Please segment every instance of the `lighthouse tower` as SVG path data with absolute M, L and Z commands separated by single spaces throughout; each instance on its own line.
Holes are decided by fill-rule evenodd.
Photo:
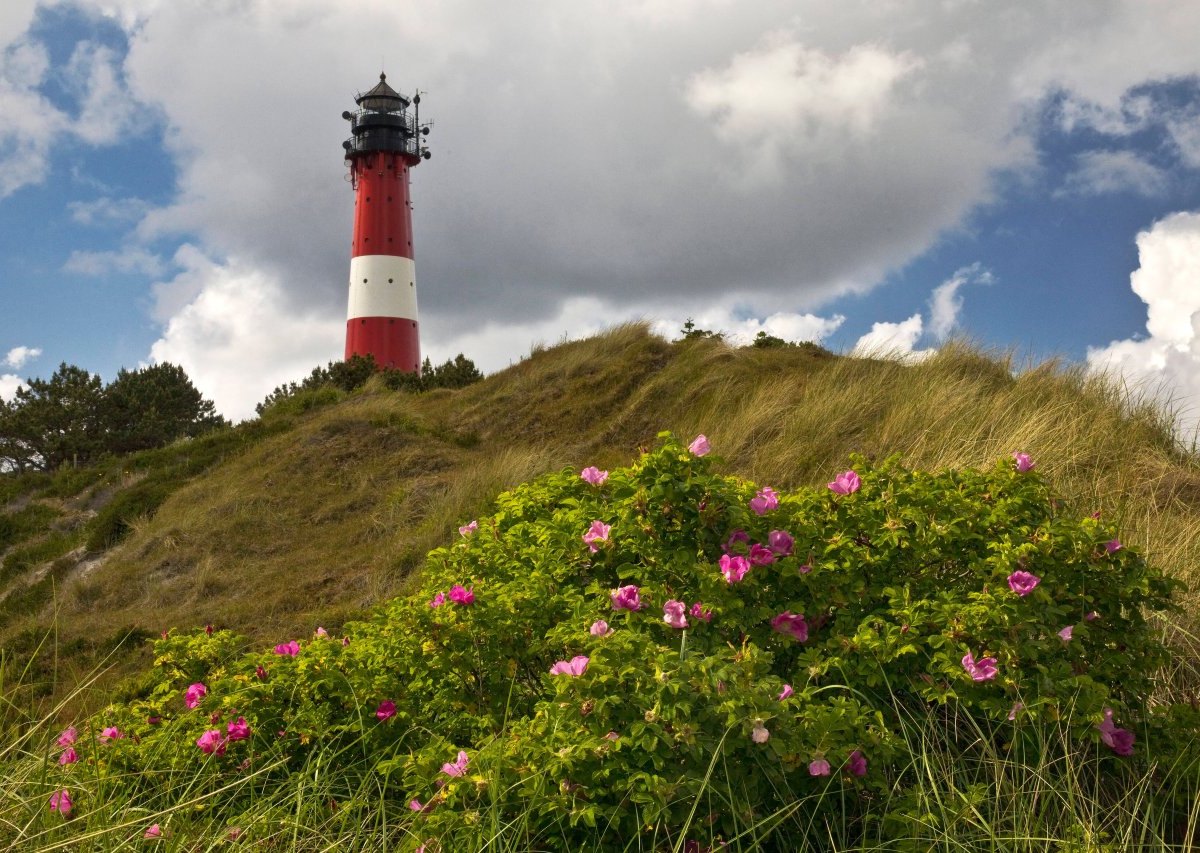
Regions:
M 357 111 L 342 114 L 351 124 L 352 137 L 343 143 L 355 200 L 345 357 L 371 355 L 380 367 L 419 373 L 421 364 L 409 184 L 409 169 L 431 156 L 423 144 L 430 127 L 419 120 L 419 94 L 410 99 L 392 89 L 381 72 L 378 85 L 356 97 Z

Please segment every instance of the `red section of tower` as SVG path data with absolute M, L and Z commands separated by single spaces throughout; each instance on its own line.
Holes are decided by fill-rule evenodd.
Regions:
M 380 152 L 357 157 L 350 161 L 352 180 L 356 190 L 352 247 L 352 258 L 362 255 L 385 254 L 413 258 L 411 211 L 409 192 L 409 165 L 407 156 Z
M 380 367 L 416 372 L 421 368 L 409 183 L 410 168 L 430 156 L 422 142 L 430 127 L 419 120 L 419 95 L 409 99 L 392 90 L 382 73 L 378 85 L 357 97 L 358 111 L 342 113 L 351 123 L 353 136 L 343 144 L 352 182 L 356 192 L 345 357 L 370 354 Z

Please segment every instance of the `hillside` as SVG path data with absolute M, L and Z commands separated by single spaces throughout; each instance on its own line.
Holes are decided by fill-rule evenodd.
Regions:
M 625 465 L 663 429 L 685 437 L 706 432 L 725 471 L 786 488 L 826 482 L 855 451 L 876 459 L 899 453 L 915 469 L 986 466 L 1018 449 L 1027 452 L 1081 512 L 1101 511 L 1158 565 L 1194 584 L 1200 562 L 1200 464 L 1174 444 L 1167 415 L 1076 369 L 1047 364 L 1015 372 L 1009 360 L 952 344 L 921 364 L 833 356 L 816 348 L 734 348 L 710 339 L 668 343 L 639 326 L 626 326 L 595 338 L 536 351 L 520 363 L 463 390 L 408 394 L 372 386 L 351 395 L 311 395 L 210 441 L 204 439 L 94 469 L 4 484 L 5 513 L 45 530 L 22 540 L 19 547 L 33 553 L 43 544 L 46 559 L 5 562 L 0 641 L 13 660 L 24 661 L 40 647 L 31 681 L 42 683 L 39 694 L 74 683 L 131 633 L 135 640 L 171 628 L 215 624 L 267 644 L 323 626 L 333 631 L 368 607 L 408 590 L 427 550 L 450 541 L 458 525 L 484 511 L 493 495 L 539 474 L 568 467 Z M 154 482 L 163 483 L 157 511 L 134 521 L 124 540 L 104 551 L 82 541 L 104 507 Z M 117 655 L 109 683 L 145 658 L 142 644 L 128 641 Z M 156 466 L 174 466 L 175 475 L 164 479 Z

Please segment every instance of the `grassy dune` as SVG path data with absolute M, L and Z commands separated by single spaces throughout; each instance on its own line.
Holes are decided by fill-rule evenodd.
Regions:
M 1078 513 L 1101 512 L 1155 563 L 1196 588 L 1200 578 L 1200 458 L 1176 441 L 1169 412 L 1111 382 L 1059 363 L 1017 367 L 1010 358 L 954 342 L 920 364 L 835 356 L 814 347 L 775 349 L 735 348 L 713 339 L 668 343 L 634 324 L 582 341 L 537 350 L 521 362 L 467 389 L 412 395 L 370 384 L 357 393 L 323 392 L 291 401 L 259 421 L 218 436 L 50 478 L 0 478 L 6 571 L 0 583 L 0 796 L 0 837 L 21 849 L 227 849 L 231 831 L 254 836 L 256 849 L 367 850 L 414 846 L 408 814 L 374 789 L 347 793 L 322 772 L 320 751 L 287 785 L 234 814 L 215 801 L 189 799 L 190 777 L 164 780 L 160 805 L 132 815 L 118 798 L 105 798 L 103 777 L 79 776 L 89 807 L 82 820 L 46 822 L 44 797 L 27 798 L 62 721 L 132 691 L 149 658 L 141 639 L 172 627 L 227 626 L 261 647 L 363 616 L 364 609 L 412 589 L 426 551 L 450 541 L 460 523 L 485 512 L 497 492 L 561 467 L 625 466 L 663 430 L 709 436 L 721 470 L 785 489 L 824 484 L 857 452 L 876 459 L 899 453 L 911 469 L 986 466 L 1018 449 L 1028 452 Z M 933 712 L 906 729 L 927 815 L 913 822 L 908 850 L 1167 850 L 1165 839 L 1200 838 L 1199 780 L 1179 778 L 1168 764 L 1105 788 L 1094 755 L 1059 751 L 1053 730 L 1036 761 L 990 752 L 991 733 L 975 732 L 984 757 L 972 767 L 949 762 L 946 721 Z M 1200 673 L 1182 648 L 1195 645 L 1197 593 L 1190 591 L 1172 638 L 1181 648 L 1178 671 L 1164 673 L 1162 692 L 1176 702 L 1200 696 Z M 851 826 L 792 827 L 817 849 L 896 849 Z M 521 827 L 498 825 L 488 813 L 462 849 L 523 849 Z M 124 537 L 107 550 L 94 547 L 100 520 L 120 499 L 146 510 L 129 518 Z M 749 827 L 730 849 L 759 849 L 756 834 L 795 815 L 770 815 Z M 1174 811 L 1146 807 L 1166 790 L 1184 806 Z M 173 829 L 160 843 L 141 839 L 151 822 Z M 713 797 L 736 799 L 714 765 Z
M 1200 463 L 1174 439 L 1168 412 L 1076 367 L 1051 363 L 1015 370 L 1010 358 L 952 343 L 921 364 L 834 356 L 813 347 L 778 349 L 736 348 L 712 339 L 669 343 L 632 324 L 590 339 L 537 350 L 523 361 L 466 389 L 411 395 L 374 386 L 305 411 L 298 405 L 241 428 L 245 436 L 199 473 L 179 481 L 154 514 L 135 519 L 123 542 L 76 565 L 55 564 L 52 600 L 11 613 L 0 637 L 11 666 L 23 664 L 40 642 L 37 666 L 23 677 L 41 695 L 60 696 L 103 659 L 115 666 L 96 692 L 75 698 L 87 706 L 104 702 L 111 684 L 146 661 L 140 642 L 130 642 L 109 658 L 120 638 L 213 623 L 267 643 L 323 625 L 333 630 L 373 604 L 406 591 L 427 550 L 446 542 L 459 523 L 485 510 L 492 495 L 544 472 L 569 467 L 625 465 L 662 430 L 708 435 L 728 472 L 786 488 L 826 482 L 853 451 L 877 458 L 898 453 L 913 468 L 985 466 L 1017 449 L 1026 450 L 1080 512 L 1101 511 L 1158 564 L 1194 586 L 1200 576 Z M 79 492 L 33 500 L 63 513 L 154 476 L 154 456 L 148 462 L 78 479 Z M 10 582 L 9 596 L 21 590 L 20 578 Z M 189 451 L 177 445 L 164 460 Z

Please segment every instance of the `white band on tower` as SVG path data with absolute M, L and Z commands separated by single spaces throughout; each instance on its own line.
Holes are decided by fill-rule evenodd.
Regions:
M 352 258 L 350 269 L 348 319 L 367 317 L 389 317 L 415 320 L 417 316 L 417 304 L 415 286 L 415 265 L 413 259 L 392 255 L 360 255 Z

